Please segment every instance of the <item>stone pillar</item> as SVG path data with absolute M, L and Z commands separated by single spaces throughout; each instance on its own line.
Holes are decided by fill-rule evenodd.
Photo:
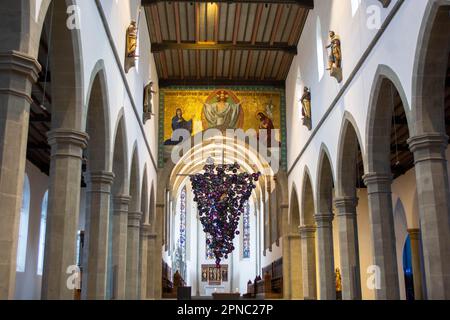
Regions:
M 83 299 L 94 300 L 103 300 L 106 298 L 107 276 L 108 246 L 109 221 L 110 207 L 111 188 L 113 181 L 115 175 L 111 172 L 100 171 L 98 172 L 91 172 L 87 178 L 88 182 L 88 207 L 86 211 L 86 225 L 84 253 L 85 258 L 82 287 L 82 295 Z
M 32 102 L 31 95 L 32 84 L 36 81 L 40 70 L 40 66 L 36 59 L 19 52 L 13 51 L 0 53 L 0 300 L 14 299 L 16 268 L 16 257 L 18 234 L 25 168 L 30 104 Z
M 316 261 L 315 248 L 315 240 L 316 226 L 302 226 L 299 227 L 301 242 L 302 265 L 303 285 L 304 300 L 310 300 L 317 299 Z
M 413 137 L 408 140 L 410 150 L 414 153 L 417 193 L 420 218 L 420 226 L 423 251 L 424 265 L 427 295 L 427 299 L 442 299 L 446 300 L 450 299 L 450 207 L 449 180 L 445 152 L 448 145 L 448 136 L 435 133 L 429 133 L 422 135 Z
M 410 238 L 411 250 L 412 266 L 413 274 L 414 292 L 414 296 L 415 300 L 423 300 L 422 289 L 422 273 L 421 269 L 420 246 L 420 230 L 416 228 L 417 229 L 408 229 L 408 233 Z
M 139 235 L 142 212 L 129 212 L 128 217 L 127 249 L 126 284 L 126 299 L 131 300 L 136 300 L 138 296 L 138 282 L 139 260 L 139 249 L 140 235 Z
M 48 133 L 48 141 L 51 146 L 50 176 L 47 221 L 44 263 L 42 282 L 42 299 L 74 299 L 74 288 L 68 288 L 67 284 L 69 267 L 76 265 L 76 245 L 80 199 L 82 153 L 87 144 L 88 136 L 84 133 L 68 129 L 57 129 Z
M 300 234 L 296 233 L 291 233 L 286 235 L 283 241 L 283 250 L 286 248 L 287 255 L 288 259 L 283 259 L 283 269 L 286 270 L 287 276 L 285 280 L 283 275 L 283 288 L 286 288 L 287 294 L 286 298 L 296 300 L 303 298 L 302 277 L 302 268 L 301 245 Z
M 396 251 L 396 244 L 393 214 L 391 188 L 392 178 L 391 174 L 368 173 L 363 177 L 365 185 L 367 186 L 369 210 L 370 224 L 372 236 L 373 260 L 373 265 L 379 267 L 380 275 L 376 278 L 380 280 L 379 287 L 375 289 L 375 298 L 378 300 L 399 300 L 400 298 L 398 273 Z
M 342 300 L 359 300 L 362 296 L 361 291 L 360 270 L 359 253 L 358 234 L 356 208 L 357 203 L 357 199 L 352 197 L 340 197 L 335 199 L 335 205 L 337 212 L 337 218 L 339 233 L 339 239 L 340 259 L 342 283 Z
M 155 233 L 150 233 L 148 236 L 147 259 L 148 259 L 147 274 L 147 298 L 152 299 L 160 299 L 162 295 L 162 271 L 157 271 L 162 269 L 162 264 L 161 249 L 160 240 Z M 158 265 L 153 264 L 157 260 Z
M 140 255 L 139 272 L 140 278 L 138 286 L 139 294 L 139 299 L 143 300 L 147 299 L 147 287 L 148 267 L 150 266 L 148 262 L 148 238 L 151 233 L 151 226 L 147 224 L 143 224 L 140 229 L 140 245 L 139 249 Z
M 318 259 L 318 267 L 320 291 L 320 300 L 336 300 L 336 288 L 335 279 L 334 258 L 333 235 L 332 222 L 334 217 L 332 213 L 316 214 L 315 219 L 317 227 L 317 240 L 319 256 Z
M 128 206 L 131 198 L 127 195 L 116 195 L 113 199 L 114 203 L 113 230 L 113 247 L 112 251 L 113 259 L 113 299 L 120 300 L 124 300 L 126 296 L 126 277 L 127 255 L 127 238 L 128 216 Z

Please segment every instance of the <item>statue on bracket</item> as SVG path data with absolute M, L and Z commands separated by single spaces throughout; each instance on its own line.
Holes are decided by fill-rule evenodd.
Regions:
M 304 92 L 300 100 L 302 104 L 302 113 L 303 119 L 302 117 L 303 125 L 305 126 L 310 130 L 312 129 L 311 110 L 311 93 L 309 88 L 305 86 L 304 88 Z
M 137 52 L 137 39 L 138 31 L 136 23 L 136 21 L 132 20 L 131 23 L 127 29 L 126 36 L 126 45 L 125 68 L 125 72 L 128 73 L 128 72 L 131 68 L 135 66 L 137 55 L 136 50 Z
M 325 48 L 330 50 L 328 58 L 328 66 L 327 70 L 329 70 L 332 77 L 335 77 L 338 83 L 342 82 L 342 61 L 341 42 L 339 38 L 334 31 L 330 31 L 329 34 L 330 40 L 330 44 Z
M 150 120 L 152 115 L 154 115 L 152 102 L 153 94 L 156 94 L 156 91 L 153 90 L 153 81 L 150 81 L 144 88 L 143 109 L 143 123 L 145 124 L 147 120 Z

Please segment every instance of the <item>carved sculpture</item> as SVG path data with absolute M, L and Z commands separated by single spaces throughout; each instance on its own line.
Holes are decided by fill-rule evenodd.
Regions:
M 342 59 L 341 42 L 339 38 L 334 31 L 330 31 L 329 34 L 330 40 L 330 44 L 325 48 L 330 50 L 328 57 L 328 66 L 327 70 L 329 70 L 331 76 L 336 78 L 339 83 L 342 82 Z
M 151 117 L 153 114 L 154 116 L 153 111 L 152 101 L 153 95 L 157 92 L 153 90 L 153 80 L 146 85 L 144 89 L 143 110 L 143 123 L 145 124 L 147 120 L 151 119 Z
M 303 125 L 306 126 L 310 131 L 312 127 L 311 114 L 311 93 L 308 87 L 304 86 L 304 92 L 300 100 L 302 104 L 302 107 Z
M 125 72 L 128 72 L 131 68 L 135 66 L 137 56 L 136 52 L 137 48 L 137 37 L 138 31 L 136 23 L 137 22 L 133 20 L 127 29 L 126 36 L 126 46 L 125 67 Z

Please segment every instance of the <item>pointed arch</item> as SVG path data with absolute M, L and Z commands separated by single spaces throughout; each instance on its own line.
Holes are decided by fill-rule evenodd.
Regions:
M 137 143 L 135 142 L 133 146 L 133 150 L 131 163 L 130 174 L 130 193 L 131 199 L 129 207 L 130 212 L 137 212 L 141 210 L 140 195 L 140 187 L 139 164 L 139 156 L 138 152 Z
M 147 223 L 149 223 L 149 198 L 148 183 L 147 164 L 145 164 L 142 178 L 141 189 L 141 206 L 142 218 L 141 222 L 142 224 Z
M 324 214 L 332 214 L 332 209 L 333 191 L 335 183 L 333 169 L 330 158 L 330 154 L 326 145 L 322 143 L 319 154 L 319 163 L 317 175 L 317 197 L 316 195 L 317 203 L 317 213 Z
M 444 104 L 445 98 L 446 73 L 449 59 L 450 43 L 450 33 L 443 30 L 450 30 L 450 21 L 448 18 L 450 11 L 450 7 L 447 0 L 436 0 L 434 1 L 429 1 L 426 10 L 420 30 L 417 42 L 417 48 L 413 73 L 412 94 L 412 109 L 415 127 L 411 135 L 421 135 L 425 133 L 446 133 Z
M 90 137 L 89 145 L 86 151 L 88 160 L 88 169 L 91 171 L 109 171 L 111 167 L 111 160 L 110 156 L 111 150 L 109 120 L 109 104 L 107 90 L 107 84 L 106 73 L 103 60 L 99 60 L 94 67 L 91 76 L 87 99 L 87 107 L 86 131 Z
M 307 166 L 305 166 L 304 171 L 302 183 L 301 204 L 301 223 L 304 225 L 314 225 L 315 203 L 314 198 L 314 194 L 312 185 L 312 181 L 311 177 L 310 172 Z
M 410 110 L 407 99 L 399 78 L 391 68 L 385 65 L 379 65 L 375 74 L 374 80 L 371 91 L 366 129 L 367 149 L 367 162 L 368 172 L 385 173 L 391 173 L 391 162 L 390 158 L 391 152 L 391 130 L 397 130 L 393 125 L 393 117 L 397 117 L 397 109 L 406 115 L 406 126 L 408 129 L 408 139 L 411 129 Z M 402 105 L 397 107 L 395 99 L 399 95 Z
M 337 168 L 336 179 L 336 195 L 356 198 L 356 191 L 357 175 L 358 160 L 357 158 L 359 150 L 362 155 L 363 167 L 366 168 L 366 163 L 364 153 L 361 142 L 361 137 L 357 128 L 356 122 L 350 113 L 346 111 L 344 114 L 342 124 L 338 146 Z M 358 172 L 359 177 L 364 174 L 364 172 Z
M 112 170 L 115 176 L 112 191 L 113 195 L 124 194 L 128 194 L 129 191 L 128 164 L 127 154 L 128 155 L 127 139 L 124 114 L 123 115 L 123 108 L 119 113 L 118 119 L 116 123 L 113 154 L 113 159 Z
M 298 234 L 298 229 L 300 225 L 300 208 L 298 198 L 297 188 L 295 184 L 296 183 L 293 183 L 291 188 L 291 192 L 289 216 L 288 222 L 289 228 L 290 233 Z

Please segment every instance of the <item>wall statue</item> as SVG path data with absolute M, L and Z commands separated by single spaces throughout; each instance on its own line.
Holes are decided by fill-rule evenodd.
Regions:
M 135 66 L 137 56 L 136 52 L 137 48 L 137 39 L 138 31 L 136 23 L 136 21 L 132 20 L 131 23 L 127 29 L 126 34 L 126 44 L 125 67 L 125 72 L 127 73 L 131 68 Z
M 302 105 L 302 113 L 303 119 L 302 117 L 303 125 L 306 126 L 310 131 L 312 127 L 311 108 L 311 93 L 309 88 L 305 86 L 303 94 L 300 100 Z
M 338 35 L 336 35 L 334 31 L 330 31 L 329 34 L 330 40 L 330 44 L 325 48 L 330 50 L 328 57 L 328 66 L 327 70 L 330 71 L 331 76 L 336 78 L 339 83 L 342 82 L 342 60 L 341 43 L 340 39 Z
M 147 120 L 151 119 L 151 116 L 154 115 L 152 102 L 153 94 L 156 94 L 156 91 L 153 90 L 153 81 L 150 81 L 144 88 L 143 109 L 143 123 L 145 124 Z

